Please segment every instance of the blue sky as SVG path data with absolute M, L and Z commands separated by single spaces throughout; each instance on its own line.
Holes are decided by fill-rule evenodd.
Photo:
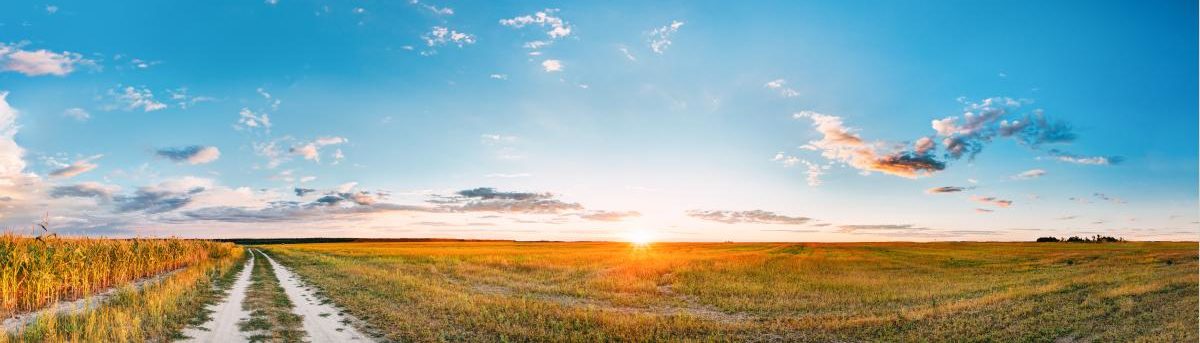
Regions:
M 7 2 L 0 6 L 0 142 L 0 221 L 19 232 L 48 212 L 52 227 L 64 233 L 115 236 L 259 237 L 330 236 L 610 240 L 645 234 L 659 240 L 726 241 L 1026 240 L 1045 235 L 1106 234 L 1146 240 L 1197 239 L 1197 7 L 1189 1 L 1087 3 L 1014 1 L 868 2 L 569 2 L 256 1 Z

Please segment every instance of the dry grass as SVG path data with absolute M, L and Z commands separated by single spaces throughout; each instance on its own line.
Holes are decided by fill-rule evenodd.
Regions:
M 1033 243 L 657 244 L 642 250 L 618 243 L 431 242 L 427 243 L 343 243 L 270 246 L 272 254 L 368 325 L 367 331 L 400 341 L 1043 341 L 1065 338 L 1104 341 L 1197 341 L 1197 243 L 1037 244 Z
M 293 313 L 293 304 L 280 284 L 272 266 L 266 257 L 260 252 L 254 252 L 260 255 L 255 259 L 251 275 L 251 283 L 246 294 L 246 298 L 243 303 L 243 309 L 250 311 L 250 317 L 245 321 L 239 324 L 241 331 L 248 331 L 250 342 L 303 342 L 305 334 L 301 326 L 302 318 L 298 315 Z
M 203 316 L 203 307 L 222 295 L 220 289 L 213 286 L 227 278 L 244 260 L 243 250 L 231 244 L 196 241 L 169 240 L 139 241 L 84 239 L 70 239 L 52 243 L 55 249 L 67 249 L 72 243 L 88 246 L 93 255 L 83 255 L 83 259 L 101 261 L 133 251 L 140 251 L 167 266 L 162 270 L 173 270 L 172 265 L 188 267 L 139 288 L 125 286 L 103 302 L 99 308 L 54 316 L 42 316 L 34 323 L 17 331 L 0 336 L 0 342 L 16 341 L 23 342 L 165 342 L 177 338 L 188 323 L 196 321 L 197 316 Z M 188 261 L 184 265 L 173 264 L 178 260 Z M 150 255 L 150 250 L 162 255 Z M 134 261 L 131 266 L 140 265 Z
M 172 239 L 134 239 L 124 240 L 88 238 L 47 238 L 41 240 L 7 233 L 0 235 L 0 317 L 38 309 L 59 301 L 75 299 L 127 282 L 206 261 L 216 256 L 229 254 L 232 244 L 207 241 Z

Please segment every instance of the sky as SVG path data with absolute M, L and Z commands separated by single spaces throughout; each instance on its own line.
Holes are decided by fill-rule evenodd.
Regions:
M 246 1 L 7 1 L 0 5 L 0 224 L 12 232 L 27 233 L 43 219 L 58 234 L 116 237 L 422 237 L 537 240 L 622 240 L 639 236 L 661 241 L 1024 241 L 1043 236 L 1111 235 L 1133 240 L 1198 240 L 1197 5 L 1195 1 L 996 1 L 528 2 L 250 0 Z

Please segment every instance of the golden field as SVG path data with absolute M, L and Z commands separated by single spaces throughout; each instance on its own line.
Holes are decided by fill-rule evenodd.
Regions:
M 41 342 L 52 341 L 113 342 L 168 341 L 178 335 L 184 326 L 204 316 L 202 308 L 222 295 L 217 284 L 229 278 L 233 269 L 243 258 L 243 249 L 233 244 L 208 241 L 173 239 L 133 239 L 53 238 L 42 240 L 8 234 L 0 236 L 0 295 L 4 304 L 0 311 L 6 317 L 48 307 L 60 301 L 74 300 L 113 287 L 118 289 L 93 311 L 74 311 L 57 315 L 41 316 L 32 324 L 0 336 L 0 342 L 13 341 Z M 139 288 L 129 287 L 130 282 L 152 276 L 163 276 Z
M 1121 341 L 1176 342 L 1197 340 L 1198 282 L 1196 243 L 1134 242 L 1099 244 L 1077 243 L 660 243 L 639 247 L 621 243 L 413 242 L 268 245 L 263 249 L 322 290 L 322 294 L 364 322 L 365 329 L 387 341 L 1050 341 Z

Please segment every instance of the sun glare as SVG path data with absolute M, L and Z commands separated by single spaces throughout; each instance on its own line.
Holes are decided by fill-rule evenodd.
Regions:
M 636 246 L 646 246 L 653 242 L 653 235 L 651 232 L 644 230 L 636 230 L 627 233 L 627 238 L 629 242 Z

